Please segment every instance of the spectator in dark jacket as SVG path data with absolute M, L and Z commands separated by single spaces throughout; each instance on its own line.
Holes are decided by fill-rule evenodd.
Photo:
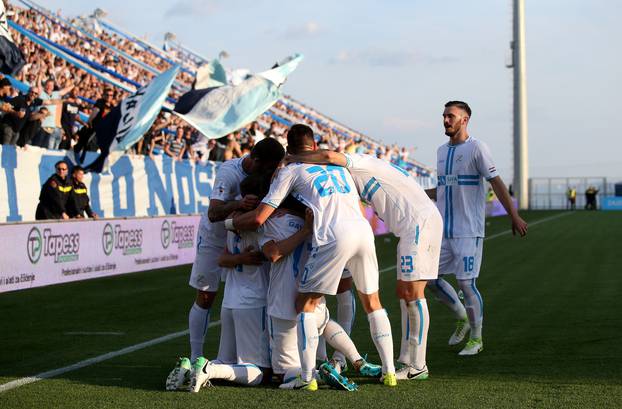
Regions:
M 40 193 L 38 206 L 37 206 L 35 218 L 38 220 L 55 219 L 69 219 L 66 208 L 69 196 L 72 189 L 68 176 L 68 164 L 64 161 L 60 161 L 55 164 L 56 173 L 51 176 L 43 185 Z
M 97 219 L 98 217 L 96 213 L 91 210 L 87 188 L 83 181 L 84 175 L 84 169 L 79 166 L 75 166 L 72 171 L 71 183 L 72 188 L 67 205 L 67 213 L 72 218 L 85 218 L 87 217 Z

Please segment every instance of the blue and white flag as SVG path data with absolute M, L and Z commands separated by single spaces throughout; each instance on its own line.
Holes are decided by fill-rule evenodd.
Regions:
M 253 121 L 271 107 L 282 95 L 279 87 L 284 83 L 288 76 L 297 66 L 304 57 L 300 54 L 296 54 L 288 58 L 271 70 L 252 75 L 237 85 L 227 85 L 203 89 L 195 89 L 183 95 L 177 102 L 174 112 L 208 138 L 219 138 L 232 132 Z
M 209 88 L 222 86 L 227 84 L 227 75 L 219 59 L 213 59 L 212 61 L 199 67 L 196 73 L 195 82 L 193 88 L 197 90 Z
M 9 27 L 7 22 L 6 13 L 4 2 L 0 1 L 0 72 L 11 75 L 16 75 L 26 63 L 22 52 L 14 42 L 9 31 Z

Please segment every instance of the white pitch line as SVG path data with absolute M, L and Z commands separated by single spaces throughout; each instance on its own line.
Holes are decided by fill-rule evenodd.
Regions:
M 164 336 L 108 353 L 81 361 L 75 364 L 41 373 L 31 377 L 22 378 L 0 385 L 0 393 L 28 384 L 52 377 L 88 366 L 142 349 L 168 341 L 188 334 L 189 330 L 186 330 L 165 335 Z M 528 225 L 533 226 L 565 216 L 567 216 L 574 213 L 569 212 L 559 214 L 538 220 Z M 485 240 L 490 240 L 505 235 L 510 234 L 512 230 L 507 230 L 485 238 Z M 381 269 L 379 272 L 385 272 L 393 269 L 397 266 L 395 265 Z M 220 321 L 216 321 L 209 324 L 208 327 L 220 325 Z
M 96 332 L 80 331 L 76 331 L 74 332 L 64 332 L 63 335 L 70 336 L 90 336 L 94 335 L 96 336 L 101 335 L 108 336 L 106 335 L 118 336 L 125 335 L 125 332 Z
M 84 360 L 68 366 L 40 373 L 31 377 L 22 378 L 0 385 L 0 393 L 28 384 L 56 376 L 117 357 L 127 354 L 174 339 L 189 334 L 188 330 L 168 334 L 154 339 L 137 344 L 115 351 Z M 217 321 L 209 323 L 208 328 L 220 325 L 220 321 Z

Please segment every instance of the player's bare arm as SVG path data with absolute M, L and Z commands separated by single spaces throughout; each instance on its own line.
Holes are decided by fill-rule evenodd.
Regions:
M 277 242 L 271 241 L 267 243 L 262 247 L 262 251 L 265 257 L 271 262 L 276 262 L 282 258 L 285 257 L 291 253 L 311 235 L 313 231 L 313 212 L 309 209 L 307 209 L 305 215 L 305 222 L 302 228 L 291 236 L 286 239 Z
M 231 220 L 231 226 L 227 226 L 227 222 L 225 227 L 231 230 L 231 227 L 239 231 L 253 231 L 260 227 L 268 218 L 274 212 L 275 208 L 271 206 L 261 203 L 257 208 L 244 214 L 237 216 Z
M 262 253 L 257 251 L 253 251 L 253 247 L 248 247 L 242 252 L 238 254 L 233 254 L 229 252 L 225 249 L 219 258 L 218 263 L 220 267 L 233 268 L 239 265 L 261 265 L 265 260 Z
M 211 222 L 216 222 L 225 220 L 233 211 L 239 210 L 246 211 L 254 209 L 260 200 L 254 195 L 246 195 L 243 199 L 239 200 L 225 201 L 214 199 L 210 201 L 208 212 L 208 217 Z
M 506 211 L 510 216 L 512 224 L 512 231 L 514 235 L 517 233 L 523 238 L 527 233 L 527 224 L 519 215 L 517 210 L 514 206 L 506 186 L 505 185 L 500 176 L 498 176 L 489 180 L 494 192 Z
M 287 155 L 285 159 L 285 163 L 294 163 L 299 162 L 317 164 L 328 164 L 345 167 L 347 164 L 347 160 L 345 155 L 341 153 L 328 150 L 318 150 L 314 151 L 307 151 L 294 155 Z

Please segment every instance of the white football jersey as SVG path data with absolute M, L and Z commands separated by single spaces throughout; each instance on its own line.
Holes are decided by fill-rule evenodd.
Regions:
M 267 301 L 268 315 L 281 319 L 290 320 L 296 320 L 297 315 L 295 307 L 295 301 L 298 290 L 298 283 L 303 272 L 309 253 L 310 239 L 299 245 L 292 253 L 271 264 L 270 268 Z M 260 248 L 270 241 L 278 242 L 289 238 L 303 227 L 304 221 L 301 217 L 277 211 L 263 224 L 263 233 L 258 240 Z
M 217 172 L 212 191 L 210 196 L 210 200 L 232 201 L 240 194 L 240 183 L 249 175 L 243 170 L 242 163 L 245 157 L 229 160 L 219 165 Z M 206 211 L 201 215 L 200 226 L 204 228 L 207 233 L 203 239 L 207 240 L 211 246 L 219 248 L 224 248 L 227 233 L 224 225 L 224 221 L 212 223 L 209 219 Z
M 407 171 L 394 164 L 366 154 L 345 154 L 347 161 L 347 167 L 352 176 L 362 200 L 372 205 L 377 214 L 385 223 L 390 231 L 399 237 L 413 230 L 417 223 L 424 220 L 429 213 L 438 211 L 423 189 Z
M 266 298 L 268 286 L 268 279 L 269 263 L 266 262 L 259 266 L 249 265 L 239 265 L 233 268 L 223 268 L 227 274 L 222 306 L 226 308 L 235 309 L 239 309 L 258 308 L 266 306 Z M 243 232 L 239 235 L 233 232 L 227 232 L 227 250 L 233 254 L 238 254 L 250 247 L 255 251 L 260 251 L 258 241 L 259 233 L 255 232 Z
M 367 222 L 361 213 L 358 194 L 350 173 L 344 167 L 328 165 L 318 165 L 295 163 L 280 169 L 270 188 L 268 195 L 263 199 L 263 203 L 277 208 L 280 204 L 290 193 L 314 212 L 314 226 L 313 246 L 319 246 L 331 243 L 337 240 L 337 233 L 334 228 L 338 224 L 342 226 L 347 223 L 354 223 Z
M 438 174 L 437 193 L 437 205 L 444 222 L 444 238 L 484 237 L 485 225 L 485 210 L 486 190 L 482 178 L 489 180 L 498 176 L 498 174 L 488 147 L 482 142 L 470 136 L 464 143 L 456 145 L 446 144 L 440 146 L 437 152 L 437 170 Z

